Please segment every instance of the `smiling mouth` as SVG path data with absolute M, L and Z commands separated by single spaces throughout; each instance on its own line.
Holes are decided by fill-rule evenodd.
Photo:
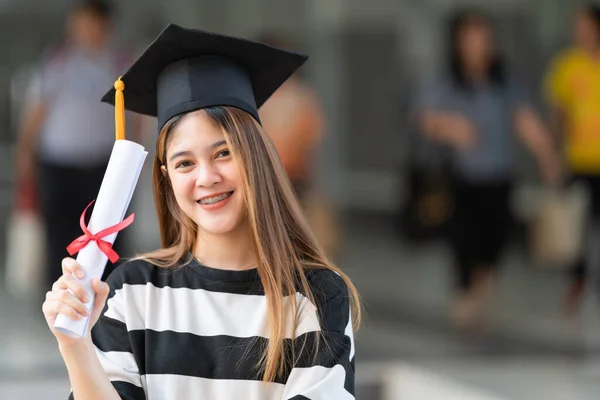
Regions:
M 227 198 L 233 194 L 233 191 L 231 192 L 224 193 L 213 197 L 204 198 L 202 199 L 197 201 L 197 203 L 204 205 L 214 204 Z

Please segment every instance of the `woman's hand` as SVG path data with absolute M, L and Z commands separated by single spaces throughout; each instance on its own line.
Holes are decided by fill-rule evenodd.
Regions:
M 434 139 L 445 142 L 460 150 L 468 150 L 474 148 L 477 143 L 477 134 L 475 125 L 469 119 L 458 113 L 434 112 L 427 112 L 423 114 L 421 121 L 421 129 L 429 136 Z
M 445 131 L 450 143 L 459 150 L 466 150 L 474 148 L 476 144 L 476 140 L 477 136 L 475 127 L 469 119 L 459 114 L 448 114 L 444 119 L 443 124 L 445 125 L 440 128 Z
M 555 154 L 550 154 L 539 158 L 539 163 L 540 171 L 542 179 L 547 185 L 554 186 L 559 185 L 563 177 L 563 170 L 562 166 L 560 162 L 560 158 Z
M 103 308 L 109 293 L 109 289 L 108 285 L 98 279 L 94 279 L 92 283 L 92 287 L 95 293 L 95 299 L 91 313 L 84 304 L 92 300 L 89 296 L 81 283 L 77 278 L 83 278 L 85 274 L 82 267 L 72 258 L 65 258 L 62 263 L 63 275 L 54 284 L 51 291 L 47 293 L 42 309 L 48 325 L 50 329 L 58 341 L 61 347 L 84 344 L 89 340 L 89 332 L 97 321 Z M 90 320 L 87 333 L 84 337 L 72 337 L 54 329 L 54 324 L 58 314 L 64 314 L 72 319 L 79 320 L 86 316 L 90 316 Z

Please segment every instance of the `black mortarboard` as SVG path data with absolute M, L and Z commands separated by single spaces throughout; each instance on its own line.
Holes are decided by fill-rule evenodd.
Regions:
M 125 108 L 130 111 L 157 117 L 159 130 L 172 117 L 179 114 L 211 106 L 233 106 L 248 112 L 259 122 L 258 108 L 306 61 L 307 56 L 269 46 L 265 44 L 195 29 L 189 29 L 173 24 L 169 24 L 125 73 L 121 78 L 125 87 Z M 102 97 L 103 102 L 115 104 L 115 87 Z

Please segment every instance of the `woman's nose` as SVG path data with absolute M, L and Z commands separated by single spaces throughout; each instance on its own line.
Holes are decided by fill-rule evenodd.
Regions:
M 216 168 L 210 163 L 204 163 L 199 166 L 197 175 L 196 180 L 196 186 L 201 187 L 209 187 L 220 182 L 221 181 L 221 177 L 219 173 L 217 168 Z

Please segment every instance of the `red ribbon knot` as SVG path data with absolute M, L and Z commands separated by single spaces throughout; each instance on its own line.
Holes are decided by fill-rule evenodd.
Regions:
M 93 200 L 85 209 L 81 215 L 80 220 L 80 226 L 84 234 L 73 241 L 72 243 L 67 246 L 67 250 L 72 257 L 75 254 L 85 247 L 90 241 L 95 241 L 99 248 L 108 258 L 113 264 L 119 260 L 119 256 L 112 247 L 113 245 L 109 242 L 101 239 L 109 235 L 120 231 L 130 225 L 134 220 L 134 213 L 119 223 L 103 230 L 93 235 L 87 228 L 85 224 L 85 216 L 87 211 L 94 202 Z

